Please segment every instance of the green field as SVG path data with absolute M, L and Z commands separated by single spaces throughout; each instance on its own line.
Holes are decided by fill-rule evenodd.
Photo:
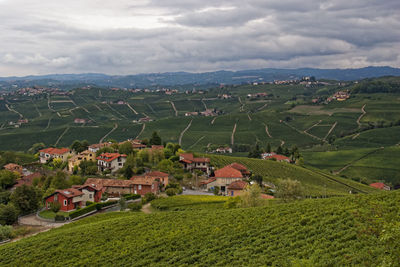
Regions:
M 169 265 L 184 266 L 192 265 L 203 266 L 217 265 L 224 266 L 377 266 L 385 262 L 394 266 L 399 262 L 398 248 L 392 241 L 382 238 L 382 228 L 387 227 L 384 235 L 394 238 L 394 242 L 398 242 L 395 229 L 390 227 L 391 223 L 398 221 L 400 212 L 397 204 L 400 200 L 400 194 L 396 192 L 359 196 L 352 196 L 339 198 L 303 200 L 286 204 L 279 204 L 256 208 L 226 210 L 222 208 L 199 210 L 160 212 L 149 214 L 129 212 L 119 212 L 97 215 L 12 243 L 0 246 L 0 266 L 52 266 L 56 265 L 77 266 L 93 265 L 98 266 L 108 266 L 117 264 L 121 266 L 165 266 Z

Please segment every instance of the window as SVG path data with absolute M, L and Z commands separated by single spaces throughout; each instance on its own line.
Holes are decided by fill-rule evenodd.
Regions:
M 153 183 L 151 188 L 154 189 L 154 185 Z
M 64 200 L 64 206 L 67 206 L 67 200 Z
M 138 188 L 140 190 L 142 190 L 142 185 L 139 185 Z
M 89 194 L 89 198 L 93 198 L 93 194 Z

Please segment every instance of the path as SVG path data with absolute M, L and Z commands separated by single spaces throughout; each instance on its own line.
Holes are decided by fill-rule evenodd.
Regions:
M 239 102 L 241 105 L 239 109 L 239 113 L 240 112 L 244 111 L 244 103 L 243 105 L 242 101 L 240 97 L 238 97 Z
M 265 108 L 267 107 L 268 103 L 265 104 L 261 107 L 256 110 L 260 111 Z
M 128 118 L 122 114 L 113 108 L 112 108 L 110 104 L 107 103 L 107 106 L 116 113 L 120 115 L 120 116 L 125 118 L 126 119 Z M 117 118 L 120 119 L 121 121 L 121 118 Z
M 21 119 L 23 118 L 23 115 L 19 112 L 12 108 L 7 105 L 9 104 L 5 104 L 6 108 L 11 112 L 18 114 Z
M 85 112 L 90 113 L 86 108 L 82 106 L 78 106 L 72 98 L 70 98 L 72 103 L 78 108 L 80 108 L 84 110 Z
M 367 153 L 359 158 L 355 160 L 354 160 L 346 165 L 344 167 L 337 171 L 335 171 L 332 173 L 336 175 L 339 174 L 343 171 L 347 169 L 347 168 L 351 166 L 355 163 L 367 157 L 372 154 L 376 153 L 377 151 L 385 149 L 383 148 L 385 147 L 381 147 L 377 149 Z
M 146 103 L 146 104 L 153 113 L 154 114 L 156 114 L 155 110 L 154 110 L 150 104 Z
M 201 101 L 203 104 L 205 108 L 206 111 L 208 109 L 205 102 L 204 103 L 204 99 L 201 100 Z
M 191 145 L 188 149 L 190 149 L 198 143 L 203 139 L 206 137 L 204 136 L 202 136 L 202 137 L 198 139 L 195 143 Z
M 126 104 L 128 107 L 129 108 L 134 112 L 134 114 L 138 115 L 138 113 L 129 103 Z
M 352 138 L 352 140 L 353 140 L 360 136 L 360 133 L 355 134 Z
M 171 105 L 175 112 L 175 116 L 178 116 L 178 112 L 173 102 L 174 101 L 169 101 Z
M 185 132 L 189 129 L 192 123 L 193 119 L 192 119 L 187 126 L 181 133 L 179 139 L 179 145 L 181 145 L 183 136 Z
M 281 144 L 280 145 L 281 147 L 284 146 L 285 142 L 284 140 L 281 140 Z
M 43 131 L 45 131 L 49 128 L 53 115 L 51 115 L 48 121 L 48 123 L 46 127 Z
M 138 135 L 137 135 L 135 139 L 138 139 L 143 132 L 144 132 L 146 125 L 144 122 L 141 130 Z
M 237 125 L 237 123 L 235 123 L 232 133 L 231 138 L 231 144 L 233 147 L 234 143 L 234 136 L 236 131 Z
M 105 111 L 98 106 L 98 105 L 94 104 L 95 107 L 100 111 Z
M 319 120 L 319 121 L 304 131 L 307 132 L 313 128 L 319 125 L 322 121 L 323 120 Z
M 113 128 L 104 136 L 99 140 L 99 143 L 102 143 L 105 138 L 106 138 L 113 132 L 118 128 L 118 124 L 116 123 L 115 123 Z
M 366 113 L 365 109 L 366 105 L 365 103 L 361 109 L 362 113 L 357 120 L 358 128 L 362 127 L 361 126 L 361 122 L 360 122 L 362 118 Z
M 247 113 L 247 114 L 249 121 L 253 121 L 252 120 L 249 113 Z
M 60 135 L 55 144 L 55 146 L 56 148 L 58 144 L 62 138 L 68 131 L 70 128 L 71 127 L 67 127 L 64 132 Z
M 337 122 L 335 122 L 330 129 L 326 135 L 323 139 L 323 140 L 327 140 L 326 139 L 331 133 L 333 131 L 337 124 Z
M 42 115 L 42 114 L 35 103 L 31 100 L 31 101 L 39 115 L 40 118 Z
M 217 117 L 215 117 L 211 122 L 212 126 L 213 125 Z
M 264 123 L 265 127 L 265 131 L 267 135 L 271 138 L 272 138 L 272 137 L 269 131 L 267 124 Z
M 148 204 L 143 205 L 141 211 L 146 214 L 148 214 L 152 213 L 151 207 L 151 203 L 146 203 Z
M 292 129 L 298 132 L 298 133 L 307 135 L 311 137 L 312 138 L 316 139 L 320 141 L 326 141 L 322 139 L 305 131 L 302 131 L 296 128 L 284 121 L 282 121 L 283 123 Z

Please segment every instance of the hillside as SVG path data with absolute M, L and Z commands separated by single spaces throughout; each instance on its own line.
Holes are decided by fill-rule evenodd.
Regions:
M 360 183 L 347 179 L 327 174 L 316 170 L 306 169 L 295 165 L 267 160 L 245 158 L 241 157 L 234 157 L 215 155 L 206 155 L 211 158 L 211 163 L 218 168 L 222 167 L 231 163 L 236 162 L 243 164 L 249 168 L 253 173 L 263 176 L 264 181 L 275 182 L 279 179 L 284 179 L 288 178 L 300 181 L 304 187 L 306 195 L 316 197 L 331 196 L 348 195 L 350 191 L 358 193 L 369 193 L 376 192 L 375 189 Z
M 94 265 L 107 266 L 117 263 L 121 266 L 136 266 L 197 265 L 201 266 L 220 265 L 242 265 L 255 266 L 268 265 L 291 266 L 376 266 L 383 263 L 399 263 L 398 247 L 395 243 L 398 237 L 391 225 L 399 220 L 399 209 L 400 193 L 393 193 L 325 199 L 308 200 L 257 208 L 224 210 L 214 209 L 195 211 L 162 212 L 150 214 L 127 212 L 110 213 L 92 217 L 13 243 L 0 246 L 0 266 L 66 265 L 71 266 Z M 381 238 L 385 227 L 385 238 Z

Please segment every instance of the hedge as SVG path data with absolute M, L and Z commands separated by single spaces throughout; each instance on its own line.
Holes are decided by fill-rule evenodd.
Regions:
M 80 216 L 90 212 L 94 210 L 96 210 L 96 208 L 97 204 L 92 204 L 88 206 L 87 206 L 84 208 L 71 212 L 70 212 L 69 216 L 71 220 L 72 219 Z
M 99 210 L 100 210 L 105 207 L 116 204 L 119 202 L 117 201 L 108 201 L 106 202 L 96 203 L 95 206 L 96 204 L 96 209 Z
M 126 199 L 124 200 L 132 200 L 141 198 L 141 195 L 137 194 L 126 194 L 122 196 Z

